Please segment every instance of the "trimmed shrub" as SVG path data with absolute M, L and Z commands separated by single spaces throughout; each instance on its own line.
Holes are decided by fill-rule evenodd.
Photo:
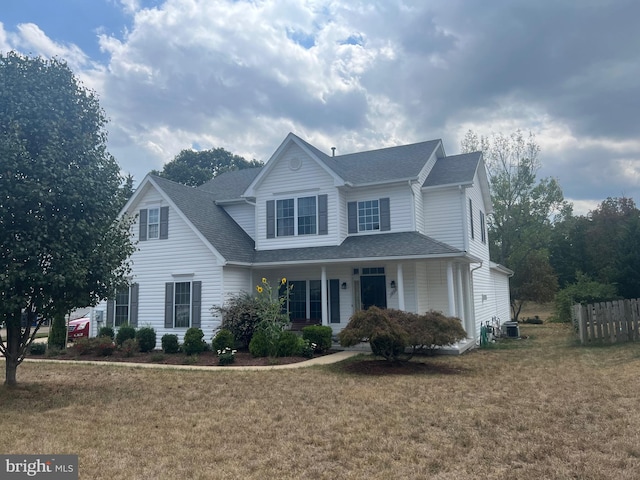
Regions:
M 284 357 L 295 356 L 300 354 L 300 342 L 299 344 L 300 337 L 293 332 L 286 330 L 281 332 L 277 342 L 276 352 L 276 356 L 280 357 Z
M 370 307 L 369 309 L 357 312 L 351 317 L 347 326 L 342 330 L 338 336 L 341 345 L 346 347 L 355 345 L 361 342 L 369 342 L 374 354 L 383 356 L 386 360 L 396 360 L 398 356 L 404 349 L 407 343 L 408 335 L 395 319 L 392 318 L 387 310 L 376 307 Z
M 66 348 L 67 336 L 67 329 L 65 320 L 64 315 L 55 315 L 53 319 L 49 334 L 48 343 L 48 347 L 55 347 L 61 349 Z
M 207 346 L 203 339 L 204 335 L 203 331 L 199 328 L 191 327 L 186 332 L 184 337 L 183 350 L 186 355 L 191 355 L 198 354 L 204 351 Z
M 302 329 L 302 338 L 316 345 L 315 348 L 315 352 L 323 352 L 328 350 L 331 348 L 332 340 L 332 328 L 328 326 L 321 326 L 318 325 L 314 326 L 307 326 Z
M 31 355 L 44 355 L 46 351 L 47 346 L 46 343 L 42 343 L 38 342 L 39 343 L 32 342 L 29 347 L 29 351 Z
M 94 345 L 93 351 L 94 350 L 96 354 L 103 356 L 108 356 L 112 355 L 116 348 L 115 344 L 113 342 L 110 338 L 106 337 L 97 337 L 90 339 L 93 346 Z
M 137 340 L 140 352 L 149 352 L 156 348 L 156 334 L 155 330 L 151 327 L 144 327 L 137 330 L 135 334 L 135 339 Z
M 115 338 L 116 345 L 120 346 L 128 339 L 135 339 L 135 328 L 132 327 L 126 324 L 122 324 L 119 328 Z
M 228 348 L 233 350 L 235 343 L 235 339 L 233 334 L 230 330 L 224 329 L 220 329 L 216 334 L 212 341 L 212 350 L 215 352 L 224 350 Z
M 95 348 L 95 342 L 93 338 L 80 338 L 76 340 L 70 349 L 73 354 L 78 355 L 87 355 L 93 353 Z
M 162 350 L 167 354 L 173 354 L 178 353 L 180 349 L 178 340 L 178 336 L 174 334 L 166 334 L 162 336 L 161 341 Z
M 244 348 L 248 346 L 258 325 L 261 321 L 260 314 L 262 307 L 261 301 L 255 297 L 246 292 L 239 293 L 241 294 L 231 296 L 223 306 L 214 306 L 211 310 L 214 315 L 221 315 L 222 319 L 222 328 L 230 331 L 238 343 L 240 347 Z
M 112 339 L 110 340 L 114 340 L 115 336 L 115 335 L 114 331 L 112 327 L 105 326 L 100 328 L 98 335 L 100 337 L 108 337 Z
M 300 337 L 299 340 L 299 349 L 300 355 L 306 358 L 313 358 L 315 349 L 310 341 Z
M 229 347 L 225 347 L 225 348 L 217 351 L 218 359 L 218 364 L 222 366 L 230 365 L 235 362 L 235 356 L 236 350 L 234 350 Z
M 257 330 L 254 334 L 249 344 L 249 350 L 252 356 L 256 357 L 260 357 L 275 356 L 276 350 L 276 346 L 266 332 L 261 330 Z
M 137 339 L 133 338 L 128 338 L 130 339 L 125 340 L 120 347 L 120 350 L 125 357 L 131 357 L 135 355 L 140 350 L 139 345 Z
M 423 315 L 418 315 L 413 313 L 396 310 L 391 310 L 390 315 L 403 329 L 407 334 L 407 345 L 412 347 L 413 353 L 422 350 L 432 351 L 437 347 L 447 346 L 466 338 L 466 333 L 461 323 L 460 319 L 453 317 L 448 317 L 440 312 L 430 311 Z

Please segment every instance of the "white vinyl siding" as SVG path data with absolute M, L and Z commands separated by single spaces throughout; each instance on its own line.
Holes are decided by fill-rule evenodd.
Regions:
M 433 238 L 456 248 L 464 249 L 464 237 L 467 233 L 467 229 L 463 227 L 463 215 L 460 189 L 456 188 L 448 188 L 428 190 L 424 192 L 425 216 L 425 234 Z
M 469 252 L 473 255 L 487 261 L 489 260 L 489 252 L 487 242 L 482 243 L 480 212 L 485 212 L 485 207 L 479 186 L 477 181 L 475 181 L 473 186 L 466 189 L 466 194 L 469 201 L 471 202 L 473 210 L 474 232 L 474 238 L 472 238 L 469 232 Z
M 275 159 L 276 163 L 258 186 L 256 190 L 256 223 L 257 227 L 255 232 L 256 248 L 260 250 L 287 248 L 299 248 L 326 245 L 337 245 L 339 239 L 337 211 L 337 199 L 338 195 L 332 176 L 314 160 L 307 156 L 305 152 L 296 145 L 290 145 L 279 158 Z M 316 234 L 294 234 L 299 227 L 298 223 L 299 213 L 295 211 L 293 219 L 294 235 L 280 236 L 275 230 L 273 238 L 267 238 L 267 202 L 292 199 L 294 204 L 294 211 L 299 209 L 298 198 L 316 197 Z M 327 235 L 320 235 L 317 210 L 319 203 L 318 199 L 319 195 L 327 195 L 327 218 L 328 222 Z M 292 159 L 301 161 L 297 169 L 290 169 L 290 163 Z M 274 204 L 274 216 L 277 208 Z
M 390 232 L 413 231 L 414 229 L 412 202 L 412 196 L 410 187 L 406 184 L 381 187 L 375 187 L 356 189 L 345 195 L 345 201 L 344 214 L 347 215 L 347 204 L 350 202 L 365 202 L 378 199 L 389 198 Z M 364 231 L 360 233 L 370 233 L 379 232 L 379 230 L 374 230 L 370 231 Z M 346 226 L 347 220 L 345 215 L 344 222 L 346 233 Z
M 255 206 L 247 203 L 243 204 L 224 205 L 224 209 L 232 218 L 249 236 L 255 240 L 256 221 L 255 214 Z
M 139 242 L 138 248 L 131 256 L 134 269 L 133 281 L 139 284 L 139 303 L 138 326 L 151 325 L 156 331 L 158 340 L 166 333 L 178 335 L 181 342 L 187 328 L 164 328 L 165 305 L 165 283 L 202 281 L 201 302 L 201 327 L 204 332 L 211 332 L 219 326 L 219 319 L 213 316 L 209 309 L 212 305 L 222 303 L 222 268 L 215 254 L 196 234 L 173 208 L 169 208 L 170 235 L 166 240 Z M 130 207 L 132 212 L 136 212 L 141 208 L 147 208 L 152 205 L 167 204 L 165 200 L 155 189 L 151 189 L 135 204 Z M 138 226 L 132 226 L 133 240 L 137 242 Z

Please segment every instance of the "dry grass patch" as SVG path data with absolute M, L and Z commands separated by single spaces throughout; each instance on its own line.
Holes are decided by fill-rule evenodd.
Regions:
M 0 451 L 7 453 L 78 453 L 80 462 L 80 478 L 104 479 L 193 478 L 293 479 L 304 478 L 489 478 L 538 479 L 543 478 L 634 479 L 640 466 L 640 415 L 638 411 L 640 355 L 636 344 L 620 345 L 609 348 L 577 348 L 566 325 L 521 326 L 528 341 L 513 341 L 513 348 L 478 350 L 462 356 L 421 359 L 426 364 L 410 375 L 371 375 L 352 373 L 351 363 L 286 371 L 218 372 L 155 370 L 117 366 L 87 366 L 26 363 L 18 369 L 18 380 L 24 383 L 13 391 L 0 386 Z

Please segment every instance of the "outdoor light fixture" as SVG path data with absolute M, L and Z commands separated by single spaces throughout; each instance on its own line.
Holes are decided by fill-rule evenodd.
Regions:
M 396 289 L 396 284 L 395 280 L 392 280 L 390 284 L 391 289 Z
M 347 283 L 345 282 L 344 281 L 341 285 L 341 289 L 346 290 L 347 288 Z

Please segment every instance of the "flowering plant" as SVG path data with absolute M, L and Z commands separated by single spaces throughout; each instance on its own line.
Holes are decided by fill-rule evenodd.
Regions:
M 229 365 L 235 362 L 235 355 L 238 351 L 230 348 L 231 347 L 227 347 L 217 351 L 219 365 Z
M 287 284 L 287 280 L 284 276 L 280 281 L 278 290 L 275 290 L 264 276 L 260 284 L 256 286 L 257 295 L 259 306 L 258 316 L 260 317 L 262 322 L 267 322 L 278 325 L 281 329 L 289 323 L 289 318 L 286 312 L 286 302 L 289 294 L 293 287 Z

